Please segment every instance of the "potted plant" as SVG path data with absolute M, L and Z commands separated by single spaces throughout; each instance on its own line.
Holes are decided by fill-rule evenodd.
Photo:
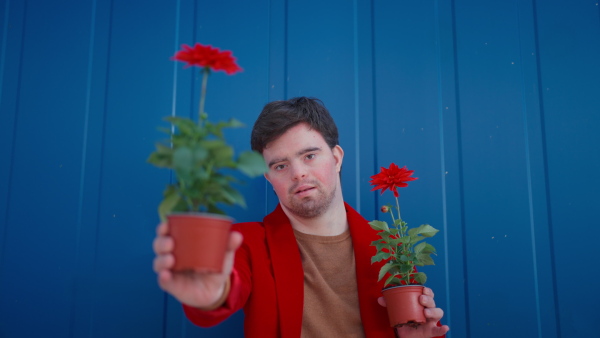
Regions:
M 416 180 L 416 177 L 411 177 L 414 171 L 401 168 L 393 163 L 387 168 L 382 167 L 378 174 L 371 176 L 372 191 L 380 189 L 382 195 L 387 189 L 394 193 L 395 205 L 383 205 L 381 211 L 390 215 L 392 221 L 390 225 L 385 221 L 373 220 L 370 225 L 377 233 L 380 238 L 370 244 L 376 248 L 376 253 L 372 258 L 371 263 L 385 261 L 379 272 L 379 281 L 386 277 L 382 291 L 387 307 L 391 327 L 398 327 L 406 325 L 416 326 L 426 322 L 423 312 L 424 308 L 419 302 L 419 297 L 423 292 L 423 284 L 427 281 L 426 273 L 416 271 L 416 266 L 435 265 L 431 255 L 436 253 L 435 248 L 422 240 L 436 234 L 438 230 L 427 224 L 420 225 L 419 227 L 411 228 L 401 219 L 398 188 L 408 186 L 407 182 Z
M 207 81 L 211 71 L 224 71 L 229 75 L 241 71 L 230 51 L 220 51 L 219 49 L 197 43 L 193 48 L 184 44 L 172 59 L 187 63 L 186 67 L 201 67 L 202 81 L 197 122 L 187 118 L 173 117 L 166 118 L 171 124 L 171 128 L 163 130 L 171 137 L 166 143 L 157 143 L 155 151 L 148 157 L 148 162 L 158 167 L 172 169 L 175 175 L 175 181 L 164 189 L 164 197 L 158 208 L 161 221 L 168 221 L 170 234 L 175 243 L 175 271 L 193 270 L 198 271 L 221 271 L 224 254 L 232 221 L 230 217 L 225 216 L 219 205 L 239 205 L 245 207 L 244 197 L 231 184 L 240 183 L 232 174 L 238 171 L 250 177 L 261 175 L 267 170 L 264 160 L 259 153 L 252 151 L 244 151 L 236 157 L 233 147 L 227 144 L 222 129 L 242 127 L 242 123 L 235 119 L 214 123 L 209 121 L 204 108 L 206 97 Z

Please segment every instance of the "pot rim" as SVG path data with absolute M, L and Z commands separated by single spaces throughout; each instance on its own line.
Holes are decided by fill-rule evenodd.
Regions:
M 174 217 L 178 218 L 181 217 L 202 218 L 209 218 L 229 221 L 232 223 L 234 222 L 234 218 L 231 217 L 226 215 L 212 213 L 202 212 L 174 212 L 167 215 L 167 218 Z
M 385 291 L 397 288 L 410 287 L 424 287 L 424 285 L 422 284 L 409 284 L 407 285 L 396 285 L 388 286 L 382 289 L 382 292 Z

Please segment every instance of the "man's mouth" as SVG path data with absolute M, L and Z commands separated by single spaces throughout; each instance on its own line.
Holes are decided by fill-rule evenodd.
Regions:
M 315 188 L 310 187 L 312 188 L 301 189 L 297 191 L 297 193 L 301 193 L 306 191 L 314 189 Z
M 309 191 L 313 189 L 315 189 L 315 187 L 311 186 L 303 186 L 295 190 L 295 194 L 301 194 L 305 192 Z

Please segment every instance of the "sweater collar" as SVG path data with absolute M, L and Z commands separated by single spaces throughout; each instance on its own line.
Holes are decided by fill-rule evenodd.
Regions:
M 299 337 L 301 332 L 304 294 L 304 276 L 300 253 L 291 224 L 282 207 L 278 204 L 275 210 L 264 218 L 265 229 L 275 280 L 280 317 L 280 330 L 282 337 Z M 362 323 L 365 332 L 373 333 L 377 336 L 387 335 L 391 330 L 382 333 L 381 328 L 387 327 L 387 313 L 384 308 L 377 303 L 383 283 L 378 283 L 376 278 L 380 265 L 371 265 L 371 258 L 375 253 L 375 248 L 370 246 L 371 242 L 376 239 L 376 235 L 362 216 L 345 202 L 345 206 L 355 255 L 358 293 Z

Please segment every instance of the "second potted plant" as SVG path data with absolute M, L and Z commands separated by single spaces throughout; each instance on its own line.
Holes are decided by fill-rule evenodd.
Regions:
M 379 272 L 379 280 L 385 279 L 382 292 L 386 303 L 391 327 L 398 327 L 406 325 L 415 326 L 425 323 L 424 308 L 419 302 L 419 297 L 423 292 L 423 285 L 427 279 L 425 273 L 416 271 L 416 266 L 435 265 L 431 255 L 436 253 L 435 248 L 422 240 L 436 234 L 438 230 L 427 224 L 420 225 L 419 227 L 411 228 L 401 219 L 398 188 L 408 186 L 408 182 L 418 179 L 411 176 L 414 171 L 400 168 L 393 162 L 389 168 L 382 167 L 380 173 L 371 177 L 370 183 L 375 186 L 372 190 L 382 189 L 381 194 L 388 190 L 394 193 L 395 205 L 385 205 L 381 208 L 382 212 L 391 215 L 391 225 L 384 221 L 374 220 L 368 224 L 375 230 L 380 238 L 371 243 L 378 250 L 372 258 L 372 263 L 385 261 Z
M 170 135 L 169 142 L 156 144 L 156 150 L 148 157 L 148 162 L 158 167 L 172 169 L 175 175 L 175 182 L 166 186 L 164 197 L 158 208 L 160 218 L 163 222 L 168 220 L 170 235 L 175 240 L 175 271 L 213 271 L 217 272 L 221 271 L 232 219 L 224 215 L 219 205 L 236 205 L 245 206 L 245 199 L 231 184 L 240 182 L 232 175 L 236 170 L 252 178 L 262 174 L 267 170 L 262 154 L 252 151 L 244 151 L 236 157 L 233 147 L 227 144 L 223 134 L 223 128 L 234 128 L 244 126 L 239 120 L 232 119 L 215 123 L 209 121 L 204 109 L 208 76 L 212 71 L 224 71 L 229 75 L 241 71 L 230 51 L 220 51 L 218 48 L 197 44 L 193 47 L 185 45 L 172 59 L 187 63 L 186 67 L 196 66 L 201 68 L 202 80 L 197 122 L 187 118 L 175 117 L 165 118 L 172 124 L 171 128 L 164 131 Z

